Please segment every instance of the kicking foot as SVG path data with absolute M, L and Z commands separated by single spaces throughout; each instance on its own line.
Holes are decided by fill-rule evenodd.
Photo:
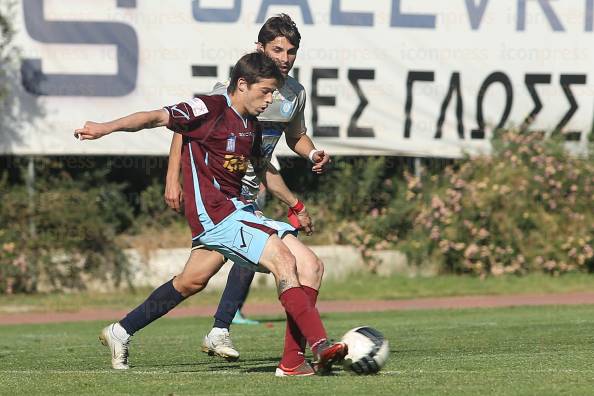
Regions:
M 325 375 L 330 373 L 333 364 L 343 361 L 348 352 L 348 346 L 342 342 L 338 342 L 331 344 L 327 341 L 325 341 L 316 348 L 314 355 L 314 369 L 317 374 Z
M 222 357 L 229 361 L 236 361 L 239 357 L 239 351 L 236 350 L 231 340 L 228 329 L 215 327 L 205 336 L 202 345 L 202 351 L 213 357 L 214 355 Z
M 111 363 L 113 369 L 122 370 L 129 369 L 128 361 L 129 353 L 129 345 L 130 339 L 129 335 L 125 341 L 116 336 L 116 331 L 119 335 L 123 329 L 117 328 L 122 326 L 118 323 L 113 323 L 103 329 L 99 337 L 100 342 L 105 346 L 109 347 L 112 356 Z

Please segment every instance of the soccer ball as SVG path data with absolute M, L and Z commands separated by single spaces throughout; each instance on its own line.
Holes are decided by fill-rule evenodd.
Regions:
M 343 366 L 345 370 L 351 371 L 357 374 L 373 374 L 378 372 L 385 364 L 389 354 L 389 347 L 388 342 L 378 330 L 367 326 L 362 326 L 350 330 L 343 336 L 342 341 L 348 345 L 348 353 L 344 360 Z

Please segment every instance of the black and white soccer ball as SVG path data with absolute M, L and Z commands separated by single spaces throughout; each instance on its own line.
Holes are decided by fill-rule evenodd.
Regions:
M 385 364 L 389 355 L 389 346 L 388 342 L 382 334 L 377 330 L 368 326 L 362 326 L 350 330 L 342 337 L 342 342 L 346 343 L 348 347 L 348 353 L 345 358 L 343 364 L 344 369 L 357 374 L 373 374 L 378 372 Z

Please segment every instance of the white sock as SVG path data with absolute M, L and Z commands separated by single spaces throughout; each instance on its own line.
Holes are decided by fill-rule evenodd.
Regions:
M 118 323 L 114 323 L 112 326 L 112 332 L 114 336 L 120 340 L 120 341 L 125 342 L 131 337 L 122 326 Z

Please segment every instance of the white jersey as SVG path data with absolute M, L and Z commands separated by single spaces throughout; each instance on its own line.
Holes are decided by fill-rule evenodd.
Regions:
M 274 150 L 281 136 L 284 133 L 291 137 L 298 138 L 306 133 L 304 113 L 306 98 L 306 93 L 304 87 L 293 78 L 288 76 L 283 87 L 273 93 L 273 101 L 267 108 L 258 118 L 262 126 L 262 149 L 266 162 L 270 161 Z M 248 199 L 254 200 L 258 192 L 260 181 L 256 175 L 252 165 L 249 164 L 247 171 L 242 181 L 242 195 Z M 225 94 L 228 86 L 228 83 L 217 83 L 214 88 L 211 94 Z

